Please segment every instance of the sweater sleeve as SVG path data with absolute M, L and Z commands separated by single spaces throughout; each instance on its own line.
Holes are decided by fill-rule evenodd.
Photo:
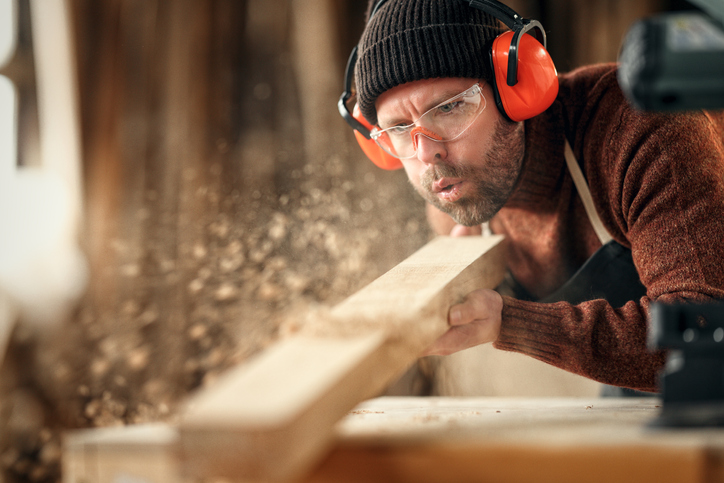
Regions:
M 564 302 L 544 304 L 504 297 L 503 320 L 499 337 L 494 346 L 499 349 L 523 353 L 565 370 L 608 384 L 648 391 L 657 391 L 657 375 L 666 360 L 663 352 L 650 353 L 646 347 L 646 313 L 648 309 L 646 300 L 641 302 L 646 308 L 634 302 L 630 302 L 623 307 L 615 309 L 604 300 L 595 300 L 575 306 Z
M 649 391 L 656 391 L 657 376 L 665 361 L 665 353 L 651 353 L 645 346 L 650 302 L 703 302 L 724 297 L 724 115 L 698 112 L 685 114 L 645 114 L 630 108 L 611 79 L 604 79 L 591 89 L 587 104 L 572 114 L 574 151 L 584 169 L 597 210 L 606 228 L 619 243 L 631 248 L 635 265 L 647 292 L 645 297 L 616 309 L 604 300 L 594 300 L 577 305 L 566 303 L 543 304 L 504 297 L 503 320 L 500 336 L 494 345 L 500 349 L 524 353 L 569 371 L 609 384 Z

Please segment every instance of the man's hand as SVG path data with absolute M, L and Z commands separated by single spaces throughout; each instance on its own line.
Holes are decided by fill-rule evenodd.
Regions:
M 452 306 L 448 313 L 448 323 L 450 327 L 437 341 L 424 352 L 423 356 L 432 355 L 446 355 L 481 344 L 496 341 L 500 332 L 503 302 L 501 295 L 491 289 L 480 289 L 468 294 L 462 303 Z

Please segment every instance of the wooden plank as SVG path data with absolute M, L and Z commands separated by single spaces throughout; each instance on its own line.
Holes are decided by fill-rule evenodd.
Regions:
M 299 334 L 278 343 L 253 360 L 229 373 L 210 388 L 191 398 L 180 421 L 181 448 L 185 469 L 190 477 L 225 476 L 239 478 L 280 480 L 299 477 L 309 470 L 328 450 L 332 441 L 334 424 L 360 401 L 377 395 L 409 366 L 423 350 L 447 329 L 447 309 L 475 288 L 494 288 L 503 278 L 502 237 L 439 237 L 360 291 L 301 327 Z

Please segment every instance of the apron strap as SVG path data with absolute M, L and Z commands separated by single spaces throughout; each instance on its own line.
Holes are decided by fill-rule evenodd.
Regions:
M 593 203 L 589 188 L 581 169 L 576 160 L 571 147 L 566 138 L 565 147 L 565 160 L 585 209 L 592 226 L 603 246 L 613 239 L 612 238 L 602 223 Z

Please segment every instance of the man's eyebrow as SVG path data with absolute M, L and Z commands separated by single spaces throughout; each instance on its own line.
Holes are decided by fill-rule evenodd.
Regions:
M 433 100 L 426 103 L 423 111 L 423 115 L 433 108 L 438 106 L 448 100 L 462 93 L 464 91 L 454 91 L 448 90 L 436 96 Z M 412 120 L 408 118 L 394 118 L 390 121 L 383 123 L 378 120 L 379 128 L 386 129 L 390 127 L 402 125 L 409 125 L 415 122 L 418 119 Z M 383 125 L 387 123 L 387 126 Z

